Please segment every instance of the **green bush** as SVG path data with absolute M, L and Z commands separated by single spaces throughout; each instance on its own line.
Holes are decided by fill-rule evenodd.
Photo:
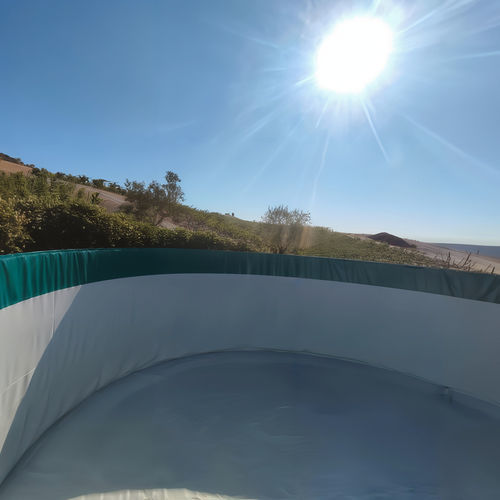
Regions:
M 261 222 L 246 221 L 233 216 L 200 210 L 176 203 L 176 210 L 168 216 L 183 228 L 170 230 L 137 219 L 137 207 L 129 203 L 124 205 L 121 212 L 110 214 L 98 205 L 99 195 L 90 195 L 82 188 L 76 191 L 76 183 L 91 185 L 93 181 L 87 177 L 59 173 L 53 174 L 44 169 L 34 168 L 31 175 L 0 173 L 0 254 L 27 251 L 74 248 L 162 247 L 267 252 L 276 247 L 269 229 L 272 225 Z M 306 255 L 445 267 L 457 267 L 456 265 L 431 259 L 414 250 L 397 248 L 370 240 L 361 240 L 323 227 L 302 227 L 294 245 L 287 248 L 288 252 Z M 105 184 L 103 179 L 96 179 L 98 186 Z M 118 185 L 110 186 L 117 191 L 121 189 Z
M 19 252 L 23 251 L 30 239 L 25 227 L 26 223 L 26 219 L 24 215 L 19 212 L 15 209 L 15 201 L 11 200 L 5 200 L 0 197 L 0 254 Z
M 68 182 L 57 180 L 55 176 L 44 170 L 38 170 L 38 174 L 26 176 L 21 173 L 7 174 L 4 172 L 0 172 L 0 194 L 4 199 L 15 198 L 27 198 L 31 196 L 47 199 L 57 199 L 62 201 L 69 200 L 72 196 L 75 189 L 75 185 Z
M 140 222 L 123 213 L 109 214 L 100 207 L 81 200 L 62 202 L 58 200 L 48 200 L 32 197 L 9 204 L 8 216 L 12 218 L 12 225 L 20 231 L 16 241 L 21 241 L 24 245 L 14 244 L 11 236 L 8 246 L 2 239 L 1 246 L 4 252 L 47 250 L 55 249 L 78 248 L 166 247 L 254 251 L 255 247 L 245 243 L 221 236 L 209 231 L 194 232 L 184 229 L 166 229 Z M 9 234 L 14 234 L 14 230 L 10 227 Z M 19 240 L 20 235 L 24 235 L 24 239 Z
M 230 216 L 212 212 L 201 210 L 183 205 L 179 205 L 177 212 L 173 218 L 175 222 L 197 232 L 202 231 L 214 232 L 222 237 L 228 238 L 242 242 L 256 251 L 269 251 L 270 247 L 269 243 L 265 241 L 261 234 L 257 234 L 255 229 L 256 223 L 246 221 Z

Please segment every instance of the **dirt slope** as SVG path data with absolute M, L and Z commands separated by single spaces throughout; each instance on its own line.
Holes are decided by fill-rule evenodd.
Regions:
M 26 175 L 31 174 L 32 170 L 32 168 L 24 165 L 20 165 L 15 163 L 10 162 L 0 159 L 0 171 L 2 171 L 8 173 L 15 173 L 20 172 Z
M 110 212 L 114 212 L 118 211 L 120 206 L 126 202 L 125 197 L 122 195 L 84 185 L 76 184 L 76 191 L 83 189 L 86 193 L 90 194 L 95 193 L 99 193 L 101 201 L 100 205 Z
M 411 245 L 415 245 L 415 250 L 430 258 L 446 261 L 449 252 L 451 261 L 457 264 L 464 261 L 468 257 L 468 252 L 444 248 L 432 243 L 423 242 L 418 240 L 404 239 Z M 483 255 L 471 254 L 469 258 L 471 263 L 471 271 L 485 272 L 494 272 L 494 274 L 500 274 L 500 259 Z M 364 234 L 346 233 L 353 237 L 364 239 L 369 239 L 370 235 Z
M 446 248 L 430 243 L 413 240 L 407 240 L 408 242 L 416 245 L 416 249 L 428 257 L 446 260 L 449 254 L 452 261 L 457 263 L 462 261 L 467 258 L 468 253 L 464 251 L 460 251 Z M 482 271 L 488 270 L 490 273 L 494 267 L 494 274 L 500 274 L 500 259 L 492 257 L 474 254 L 470 254 L 470 260 L 472 264 L 472 270 Z

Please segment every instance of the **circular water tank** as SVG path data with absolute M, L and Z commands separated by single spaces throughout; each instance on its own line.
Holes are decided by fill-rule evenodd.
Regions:
M 140 249 L 43 252 L 0 257 L 0 499 L 29 499 L 332 498 L 467 498 L 496 499 L 500 494 L 500 362 L 500 280 L 496 276 L 394 265 L 289 256 L 163 249 Z

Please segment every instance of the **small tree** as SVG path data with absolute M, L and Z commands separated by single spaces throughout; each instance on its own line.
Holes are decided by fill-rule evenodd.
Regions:
M 127 191 L 126 196 L 126 200 L 134 205 L 133 213 L 140 219 L 159 225 L 167 215 L 173 215 L 181 201 L 184 199 L 184 194 L 179 184 L 181 180 L 178 175 L 171 171 L 168 171 L 165 176 L 166 184 L 161 184 L 157 181 L 153 181 L 146 187 L 145 182 L 129 181 L 127 178 L 125 185 Z
M 175 206 L 179 204 L 184 200 L 184 194 L 179 184 L 180 184 L 181 180 L 177 174 L 171 171 L 167 171 L 165 176 L 166 184 L 162 186 L 165 189 L 168 202 L 171 206 Z
M 108 182 L 107 180 L 98 178 L 100 179 L 92 179 L 91 183 L 93 187 L 100 189 L 102 189 L 105 187 L 105 183 Z
M 84 175 L 80 175 L 78 176 L 77 177 L 77 181 L 78 183 L 87 185 L 90 184 L 90 180 L 88 176 Z
M 89 200 L 92 205 L 99 205 L 101 202 L 100 193 L 98 192 L 95 192 L 91 193 Z
M 300 238 L 305 226 L 310 224 L 311 217 L 309 213 L 297 209 L 289 210 L 287 206 L 281 205 L 274 207 L 269 207 L 262 219 L 266 226 L 266 232 L 274 251 L 277 253 L 283 254 L 291 249 L 297 249 L 300 245 Z

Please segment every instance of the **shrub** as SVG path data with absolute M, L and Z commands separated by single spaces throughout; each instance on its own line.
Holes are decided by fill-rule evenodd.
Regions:
M 20 213 L 15 208 L 15 202 L 12 200 L 5 200 L 0 197 L 0 254 L 19 252 L 23 251 L 26 245 L 29 241 L 29 236 L 25 228 L 26 221 L 26 217 Z
M 100 207 L 81 200 L 65 202 L 32 198 L 20 200 L 11 206 L 11 211 L 20 217 L 17 221 L 24 229 L 25 239 L 23 248 L 30 251 L 72 248 L 91 248 L 162 247 L 254 251 L 255 247 L 244 242 L 236 241 L 209 231 L 194 232 L 184 229 L 166 229 L 137 221 L 132 217 L 122 213 L 109 214 Z M 10 245 L 6 251 L 21 251 L 21 247 Z

